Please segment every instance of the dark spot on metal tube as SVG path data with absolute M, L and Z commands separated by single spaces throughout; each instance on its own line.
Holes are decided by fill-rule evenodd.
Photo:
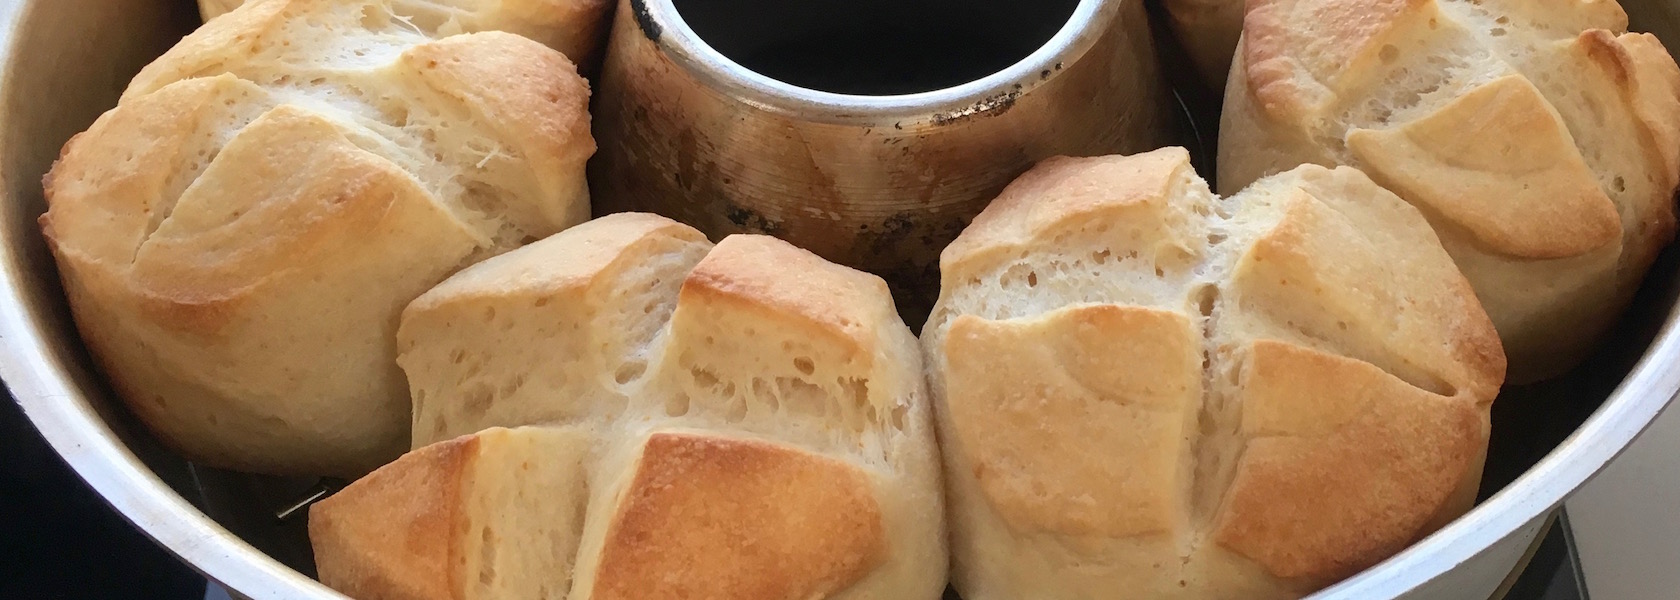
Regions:
M 658 42 L 662 35 L 662 28 L 653 18 L 646 6 L 646 0 L 631 0 L 631 9 L 641 31 L 648 40 Z
M 770 235 L 779 235 L 785 230 L 781 222 L 769 218 L 754 209 L 729 204 L 725 211 L 725 215 L 729 222 L 746 232 Z
M 943 126 L 961 122 L 984 116 L 995 116 L 1003 114 L 1013 107 L 1016 101 L 1022 94 L 1018 91 L 1010 91 L 989 96 L 972 105 L 956 111 L 944 112 L 933 115 L 932 121 L 935 126 Z

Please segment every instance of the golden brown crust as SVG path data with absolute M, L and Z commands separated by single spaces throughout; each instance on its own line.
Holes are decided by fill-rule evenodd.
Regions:
M 690 274 L 682 288 L 680 303 L 700 311 L 709 306 L 720 306 L 754 314 L 768 322 L 773 321 L 846 348 L 854 356 L 869 356 L 875 352 L 875 327 L 891 304 L 887 285 L 879 277 L 830 263 L 811 253 L 773 237 L 754 235 L 734 235 L 723 240 Z M 880 298 L 886 300 L 886 307 L 857 302 L 857 298 Z
M 449 4 L 456 12 L 454 25 L 472 31 L 503 31 L 532 39 L 560 51 L 587 71 L 599 60 L 607 23 L 609 0 L 480 0 Z M 201 16 L 207 21 L 232 12 L 243 4 L 258 4 L 257 0 L 198 0 Z
M 1065 309 L 1027 321 L 990 321 L 965 314 L 955 319 L 946 338 L 944 351 L 950 364 L 946 407 L 956 438 L 948 442 L 966 449 L 973 476 L 995 511 L 1017 531 L 1089 536 L 1122 537 L 1171 531 L 1186 517 L 1178 503 L 1179 456 L 1185 454 L 1189 427 L 1202 402 L 1200 333 L 1185 314 L 1137 307 L 1092 305 Z
M 1166 197 L 1185 170 L 1191 168 L 1187 150 L 1171 147 L 1128 157 L 1113 156 L 1089 158 L 1053 157 L 1042 162 L 1009 185 L 942 253 L 940 265 L 948 286 L 961 279 L 963 273 L 973 272 L 1065 232 L 1095 221 L 1141 221 L 1140 228 L 1148 229 L 1151 224 L 1166 225 L 1167 216 Z
M 1218 543 L 1252 559 L 1280 578 L 1304 581 L 1315 587 L 1326 585 L 1381 561 L 1427 533 L 1423 528 L 1449 500 L 1487 442 L 1488 414 L 1466 399 L 1446 398 L 1415 388 L 1370 364 L 1264 339 L 1250 345 L 1242 373 L 1243 432 L 1250 436 L 1213 535 Z
M 348 143 L 334 124 L 294 108 L 268 111 L 266 93 L 248 82 L 224 75 L 179 82 L 121 105 L 69 146 L 49 179 L 49 211 L 40 219 L 56 253 L 85 340 L 125 399 L 164 439 L 195 460 L 227 468 L 289 473 L 358 475 L 398 455 L 405 418 L 384 419 L 387 396 L 378 389 L 398 373 L 377 361 L 390 324 L 376 317 L 348 326 L 310 329 L 316 319 L 307 301 L 331 303 L 346 317 L 401 309 L 399 296 L 429 287 L 471 251 L 472 237 L 396 167 Z M 406 267 L 372 277 L 363 268 L 411 235 L 427 239 L 425 251 L 405 251 Z M 350 356 L 326 359 L 313 344 L 308 354 L 285 352 L 300 337 L 341 344 Z M 262 114 L 219 149 L 212 142 L 226 126 Z M 331 360 L 337 372 L 302 383 L 297 372 L 316 372 L 310 361 Z M 384 281 L 379 292 L 354 291 L 336 281 Z M 264 330 L 264 320 L 296 318 L 301 311 L 309 315 L 291 326 Z M 355 258 L 294 262 L 337 249 Z M 299 282 L 324 282 L 325 292 L 298 294 Z M 290 134 L 300 135 L 296 145 L 275 141 Z
M 553 236 L 529 245 L 536 251 L 504 254 L 463 270 L 416 299 L 404 311 L 403 322 L 420 318 L 422 314 L 463 302 L 463 297 L 500 297 L 514 291 L 555 301 L 580 302 L 585 291 L 618 264 L 641 257 L 631 250 L 655 239 L 671 239 L 687 242 L 704 242 L 704 235 L 692 227 L 660 216 L 643 213 L 618 213 L 587 222 L 567 230 L 564 237 Z M 564 249 L 565 260 L 554 260 L 555 253 L 542 249 L 550 246 Z
M 220 202 L 187 196 L 134 256 L 135 282 L 150 301 L 154 319 L 193 331 L 215 331 L 218 323 L 197 318 L 236 311 L 219 305 L 232 302 L 299 264 L 316 263 L 356 245 L 386 225 L 382 221 L 404 210 L 393 205 L 407 204 L 442 213 L 416 181 L 388 161 L 355 147 L 339 130 L 319 116 L 291 106 L 279 106 L 245 128 L 237 139 L 222 150 L 222 159 L 240 165 L 237 176 L 223 178 L 214 170 L 200 179 L 200 185 L 216 184 Z M 296 173 L 310 173 L 312 177 L 298 178 Z
M 1498 336 L 1470 290 L 1418 212 L 1353 169 L 1305 166 L 1279 179 L 1299 178 L 1293 191 L 1267 200 L 1279 217 L 1236 262 L 1226 293 L 1232 302 L 1220 317 L 1236 338 L 1237 402 L 1241 409 L 1243 450 L 1214 529 L 1218 542 L 1252 559 L 1279 578 L 1318 588 L 1389 556 L 1421 535 L 1442 514 L 1458 514 L 1468 507 L 1455 504 L 1487 441 L 1487 409 L 1503 380 L 1505 365 Z M 1279 331 L 1302 337 L 1288 342 L 1265 339 Z M 1257 210 L 1259 199 L 1249 201 L 1243 210 Z M 1266 327 L 1250 318 L 1268 319 Z
M 1434 15 L 1433 0 L 1250 0 L 1245 18 L 1243 47 L 1246 83 L 1263 112 L 1280 119 L 1296 118 L 1327 102 L 1342 79 L 1371 71 L 1370 64 L 1380 60 L 1381 45 L 1394 31 L 1416 20 Z
M 587 87 L 563 56 L 507 33 L 464 36 L 433 42 L 418 31 L 363 17 L 389 2 L 344 3 L 333 0 L 262 0 L 204 26 L 143 70 L 116 108 L 69 145 L 45 183 L 50 210 L 41 218 L 89 347 L 148 424 L 195 461 L 226 468 L 288 474 L 358 475 L 396 456 L 410 420 L 392 336 L 403 305 L 463 265 L 583 220 L 588 212 L 583 163 L 594 148 L 588 134 Z M 414 74 L 400 65 L 399 49 L 440 63 Z
M 528 39 L 508 33 L 490 32 L 452 36 L 412 47 L 403 54 L 403 63 L 433 88 L 456 99 L 475 117 L 474 121 L 495 128 L 503 139 L 516 141 L 520 150 L 533 159 L 555 160 L 555 163 L 536 165 L 537 172 L 561 168 L 561 164 L 587 160 L 597 150 L 591 134 L 587 99 L 590 95 L 589 84 L 566 57 Z
M 1627 15 L 1611 0 L 1365 1 L 1389 7 L 1358 18 L 1335 14 L 1358 0 L 1256 0 L 1223 115 L 1219 181 L 1227 192 L 1305 162 L 1357 166 L 1425 211 L 1496 324 L 1511 358 L 1511 379 L 1521 384 L 1559 375 L 1589 354 L 1628 304 L 1655 255 L 1675 236 L 1674 189 L 1680 178 L 1680 68 L 1655 38 L 1626 32 Z
M 607 419 L 624 409 L 620 388 L 645 373 L 647 361 L 642 348 L 658 335 L 687 270 L 711 247 L 699 231 L 666 218 L 647 214 L 619 213 L 598 219 L 464 269 L 407 305 L 396 335 L 399 363 L 406 372 L 413 403 L 412 445 L 417 446 L 482 429 L 486 425 L 514 426 Z
M 1526 79 L 1515 75 L 1501 78 L 1466 93 L 1427 116 L 1387 130 L 1355 130 L 1348 135 L 1348 146 L 1375 179 L 1452 224 L 1464 228 L 1489 252 L 1520 259 L 1553 259 L 1582 255 L 1621 241 L 1621 222 L 1615 206 L 1581 156 L 1560 117 Z M 1469 135 L 1465 132 L 1500 132 L 1496 135 Z
M 1612 40 L 1603 30 L 1596 33 L 1590 31 L 1582 35 L 1580 42 L 1590 49 L 1589 55 L 1599 58 L 1607 71 L 1625 85 L 1618 86 L 1641 128 L 1643 148 L 1652 161 L 1651 173 L 1659 190 L 1673 190 L 1680 182 L 1680 68 L 1657 38 L 1649 34 L 1626 33 Z M 1645 204 L 1637 222 L 1634 239 L 1638 242 L 1628 249 L 1634 264 L 1648 264 L 1661 249 L 1675 238 L 1676 218 L 1672 202 L 1660 201 Z
M 613 4 L 610 0 L 504 0 L 499 3 L 500 14 L 494 15 L 483 24 L 536 39 L 560 51 L 588 71 L 599 61 Z
M 229 75 L 181 82 L 107 112 L 86 131 L 69 140 L 43 185 L 49 209 L 40 219 L 49 240 L 58 251 L 95 263 L 117 266 L 129 263 L 145 238 L 173 209 L 174 198 L 163 197 L 166 191 L 186 186 L 179 171 L 195 157 L 188 156 L 195 135 L 205 135 L 206 123 L 211 122 L 222 101 L 260 94 L 262 90 Z
M 1118 586 L 1159 597 L 1289 597 L 1307 593 L 1391 554 L 1466 510 L 1478 482 L 1490 403 L 1500 388 L 1505 366 L 1499 340 L 1471 290 L 1420 212 L 1354 169 L 1306 166 L 1263 181 L 1225 202 L 1208 199 L 1198 182 L 1175 182 L 1162 192 L 1117 195 L 1160 203 L 1150 214 L 1193 215 L 1164 223 L 1155 240 L 1182 240 L 1191 263 L 1182 277 L 1160 268 L 1142 272 L 1071 269 L 1081 282 L 1012 286 L 991 278 L 947 276 L 945 292 L 925 335 L 953 498 L 953 561 L 959 593 L 1030 589 L 1045 596 L 1072 597 Z M 1090 185 L 1059 185 L 1027 175 L 1021 196 L 1006 195 L 998 212 L 977 219 L 962 256 L 979 256 L 1006 247 L 1005 256 L 1086 256 L 1114 246 L 1140 215 L 1076 196 Z M 1105 189 L 1157 190 L 1182 166 L 1145 155 L 1046 169 L 1066 182 L 1100 181 Z M 1123 173 L 1136 166 L 1132 181 L 1099 179 L 1097 172 Z M 993 315 L 1000 304 L 1012 307 L 1005 321 Z
M 400 333 L 401 362 L 414 393 L 415 444 L 487 426 L 527 425 L 588 431 L 587 483 L 555 483 L 541 501 L 582 496 L 576 551 L 557 561 L 528 560 L 543 533 L 565 534 L 563 519 L 526 519 L 535 530 L 514 538 L 506 519 L 486 538 L 469 531 L 461 541 L 469 558 L 485 554 L 465 578 L 494 564 L 496 589 L 542 590 L 570 584 L 576 595 L 597 598 L 934 598 L 945 588 L 943 508 L 925 389 L 911 334 L 895 317 L 887 290 L 878 278 L 832 265 L 772 237 L 734 236 L 715 247 L 696 231 L 664 217 L 620 213 L 579 226 L 461 271 L 409 306 Z M 474 489 L 505 467 L 505 461 L 484 461 Z M 533 461 L 533 476 L 559 466 Z M 472 506 L 498 507 L 480 494 Z M 506 500 L 510 511 L 534 500 Z
M 511 429 L 493 428 L 414 450 L 310 508 L 309 530 L 322 583 L 358 599 L 492 600 L 499 598 L 563 598 L 578 546 L 589 488 L 583 461 L 596 440 L 587 430 L 561 427 Z
M 290 12 L 316 2 L 330 2 L 335 0 L 253 0 L 248 7 L 233 13 L 209 26 L 200 27 L 139 72 L 122 94 L 122 104 L 158 90 L 174 82 L 223 71 L 227 63 L 252 54 L 265 45 L 279 42 L 278 35 Z
M 591 597 L 597 600 L 675 600 L 689 598 L 734 598 L 744 600 L 797 600 L 826 597 L 849 586 L 886 560 L 887 550 L 881 515 L 866 475 L 856 466 L 789 447 L 759 441 L 686 433 L 656 433 L 647 440 L 633 479 L 624 493 L 607 535 Z
M 422 448 L 370 474 L 310 508 L 309 533 L 321 582 L 354 598 L 397 600 L 458 600 L 463 597 L 463 583 L 458 578 L 457 534 L 466 528 L 461 492 L 462 482 L 469 477 L 479 450 L 479 437 L 468 436 Z
M 1450 395 L 1464 395 L 1483 405 L 1491 403 L 1504 379 L 1506 364 L 1499 337 L 1471 290 L 1418 211 L 1351 168 L 1326 169 L 1310 164 L 1278 178 L 1298 178 L 1299 183 L 1270 200 L 1279 215 L 1275 223 L 1255 237 L 1252 247 L 1235 263 L 1226 293 L 1240 298 L 1235 316 L 1261 315 L 1306 340 L 1375 365 L 1420 388 Z M 1276 333 L 1260 329 L 1245 333 L 1264 336 Z
M 1627 33 L 1615 38 L 1623 52 L 1617 53 L 1624 62 L 1628 78 L 1627 94 L 1635 115 L 1651 137 L 1646 143 L 1648 151 L 1658 157 L 1656 174 L 1664 178 L 1659 183 L 1664 187 L 1674 187 L 1680 177 L 1680 70 L 1660 40 L 1650 33 Z

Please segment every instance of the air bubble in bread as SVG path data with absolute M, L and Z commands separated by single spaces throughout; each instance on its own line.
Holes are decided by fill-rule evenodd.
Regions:
M 71 141 L 45 181 L 48 208 L 40 223 L 56 257 L 76 321 L 88 347 L 126 403 L 154 432 L 193 461 L 218 467 L 277 474 L 358 476 L 403 453 L 409 440 L 410 396 L 396 361 L 395 333 L 399 313 L 410 301 L 461 267 L 581 222 L 590 212 L 583 166 L 596 148 L 589 132 L 588 86 L 564 56 L 530 40 L 498 32 L 437 37 L 409 26 L 397 3 L 387 0 L 261 0 L 229 13 L 190 35 L 136 76 L 116 107 Z
M 1503 379 L 1504 359 L 1493 326 L 1421 214 L 1353 169 L 1306 166 L 1261 181 L 1240 194 L 1221 200 L 1196 176 L 1183 149 L 1171 148 L 1129 157 L 1055 158 L 1042 163 L 1009 186 L 942 255 L 942 294 L 923 336 L 949 492 L 953 584 L 966 600 L 1089 598 L 1120 590 L 1139 598 L 1293 598 L 1308 594 L 1392 555 L 1468 509 L 1478 486 L 1489 433 L 1489 409 Z
M 464 270 L 416 300 L 401 319 L 401 360 L 415 393 L 415 450 L 311 509 L 311 534 L 323 583 L 356 597 L 647 599 L 651 598 L 936 599 L 945 589 L 947 557 L 941 479 L 920 352 L 880 278 L 833 264 L 772 237 L 737 235 L 712 246 L 697 230 L 662 217 L 627 213 L 607 216 Z M 426 552 L 408 551 L 405 540 L 415 540 Z M 525 454 L 496 448 L 544 448 Z
M 1680 178 L 1680 68 L 1655 36 L 1627 32 L 1627 16 L 1615 1 L 1426 0 L 1267 0 L 1249 3 L 1243 46 L 1230 73 L 1221 132 L 1218 182 L 1222 191 L 1233 192 L 1264 176 L 1305 164 L 1354 166 L 1422 211 L 1483 302 L 1509 353 L 1512 382 L 1527 383 L 1566 372 L 1589 353 L 1626 308 L 1658 253 L 1675 235 L 1674 193 Z

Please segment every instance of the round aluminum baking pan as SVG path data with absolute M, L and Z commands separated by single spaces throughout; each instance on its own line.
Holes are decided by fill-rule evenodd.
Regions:
M 237 594 L 252 598 L 339 598 L 309 577 L 312 566 L 300 519 L 280 522 L 272 516 L 314 484 L 196 468 L 163 449 L 121 408 L 92 365 L 74 330 L 52 260 L 35 221 L 44 208 L 40 182 L 65 141 L 110 107 L 131 75 L 198 23 L 192 0 L 0 0 L 0 239 L 0 373 L 15 400 L 58 453 L 116 510 L 184 561 Z M 1482 501 L 1474 511 L 1395 557 L 1316 596 L 1337 599 L 1415 598 L 1482 599 L 1497 595 L 1562 502 L 1626 448 L 1672 400 L 1680 386 L 1680 331 L 1676 331 L 1679 252 L 1671 248 L 1655 267 L 1634 308 L 1598 355 L 1567 378 L 1508 392 L 1495 406 L 1494 439 Z M 1672 48 L 1680 48 L 1680 0 L 1624 0 L 1635 29 L 1657 33 Z

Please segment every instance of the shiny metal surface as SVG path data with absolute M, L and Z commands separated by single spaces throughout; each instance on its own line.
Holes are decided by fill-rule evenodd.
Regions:
M 89 484 L 146 533 L 210 577 L 251 598 L 336 598 L 335 594 L 307 578 L 311 561 L 299 522 L 277 523 L 272 515 L 313 484 L 196 469 L 159 447 L 112 399 L 77 338 L 35 220 L 43 208 L 39 181 L 64 142 L 112 104 L 129 76 L 193 25 L 193 0 L 0 0 L 0 181 L 0 376 L 46 439 Z M 1496 404 L 1495 445 L 1540 450 L 1499 452 L 1507 464 L 1490 466 L 1489 497 L 1470 514 L 1381 565 L 1319 594 L 1319 598 L 1487 598 L 1522 558 L 1534 536 L 1560 503 L 1628 445 L 1680 389 L 1680 333 L 1675 330 L 1680 253 L 1671 248 L 1657 265 L 1632 314 L 1600 356 L 1564 380 L 1509 393 Z M 843 108 L 855 99 L 825 97 L 797 106 L 774 104 L 775 83 L 749 78 L 709 93 L 723 115 L 760 110 L 812 131 L 854 132 L 865 114 Z M 1655 31 L 1672 47 L 1680 48 L 1680 0 L 1627 0 L 1636 29 Z M 870 111 L 926 110 L 925 101 L 936 96 L 960 108 L 1009 76 L 934 94 L 869 100 Z M 1066 29 L 1030 62 L 1073 48 L 1121 42 L 1081 37 Z M 988 122 L 1001 122 L 1011 114 L 1038 116 L 1014 127 L 1029 139 L 1043 133 L 1046 114 L 1016 107 Z M 830 242 L 830 252 L 851 252 L 858 261 L 872 258 L 849 242 Z M 1063 91 L 1060 102 L 1077 106 L 1101 101 Z M 1082 19 L 1102 16 L 1095 8 L 1108 2 L 1081 1 Z M 716 229 L 734 226 L 726 213 L 707 213 Z M 781 135 L 776 128 L 742 130 L 760 138 Z M 789 224 L 783 234 L 801 233 L 810 226 Z M 911 251 L 927 251 L 932 245 L 911 243 Z M 620 21 L 619 27 L 636 26 L 634 18 Z
M 726 40 L 737 58 L 765 48 L 743 38 L 819 36 L 836 15 L 812 14 L 836 3 L 646 0 L 621 0 L 598 92 L 595 117 L 601 146 L 590 175 L 597 213 L 633 210 L 661 213 L 692 225 L 715 238 L 738 232 L 772 233 L 836 262 L 875 272 L 894 284 L 900 306 L 914 322 L 923 317 L 937 292 L 938 252 L 1009 182 L 1039 160 L 1057 154 L 1085 155 L 1138 152 L 1174 142 L 1175 109 L 1158 69 L 1143 0 L 1088 0 L 1039 3 L 921 0 L 929 37 L 947 27 L 982 30 L 993 36 L 1028 35 L 1026 23 L 974 23 L 959 26 L 942 3 L 998 13 L 998 21 L 1068 5 L 1072 18 L 1056 15 L 1048 42 L 1003 70 L 956 87 L 903 95 L 865 96 L 815 91 L 759 75 L 713 47 Z M 845 57 L 825 56 L 799 67 L 806 73 L 839 68 Z M 854 10 L 888 10 L 889 3 L 860 2 Z M 682 14 L 678 11 L 752 14 L 754 19 L 731 19 L 729 14 Z M 704 24 L 715 43 L 709 43 L 695 30 Z M 881 60 L 910 60 L 896 53 Z
M 4 68 L 0 83 L 0 195 L 0 372 L 14 399 L 63 459 L 118 512 L 196 569 L 253 599 L 324 599 L 343 598 L 251 545 L 262 544 L 270 551 L 287 546 L 266 538 L 246 541 L 228 531 L 235 519 L 213 520 L 186 498 L 205 504 L 198 485 L 205 480 L 238 484 L 217 486 L 220 492 L 258 483 L 244 476 L 193 470 L 165 451 L 126 414 L 99 378 L 75 334 L 54 268 L 34 221 L 44 209 L 40 181 L 62 144 L 112 105 L 132 74 L 179 38 L 196 19 L 191 0 L 0 0 L 0 42 Z M 262 501 L 247 496 L 240 501 L 253 506 Z

